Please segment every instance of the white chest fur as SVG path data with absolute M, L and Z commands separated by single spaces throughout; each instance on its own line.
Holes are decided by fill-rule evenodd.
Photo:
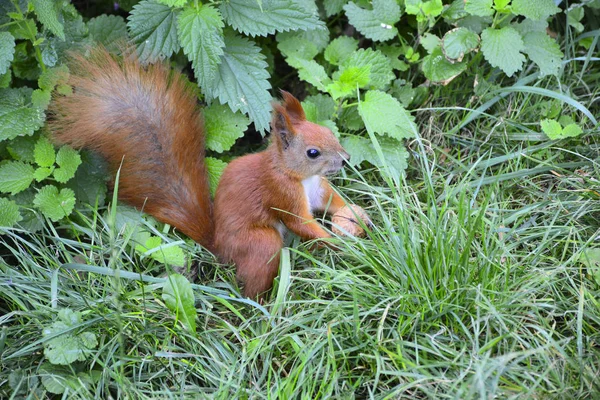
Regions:
M 302 182 L 307 200 L 309 204 L 309 207 L 311 212 L 321 206 L 323 194 L 323 189 L 321 185 L 321 176 L 315 175 L 310 177 L 303 180 Z

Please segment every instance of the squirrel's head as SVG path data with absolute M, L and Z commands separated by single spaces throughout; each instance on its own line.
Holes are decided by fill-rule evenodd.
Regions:
M 303 178 L 315 175 L 332 175 L 342 169 L 344 162 L 349 160 L 350 156 L 343 148 L 330 129 L 313 123 L 306 120 L 304 111 L 299 101 L 292 94 L 282 90 L 283 103 L 274 105 L 273 117 L 271 123 L 272 129 L 271 133 L 273 141 L 286 167 L 292 172 L 299 175 Z

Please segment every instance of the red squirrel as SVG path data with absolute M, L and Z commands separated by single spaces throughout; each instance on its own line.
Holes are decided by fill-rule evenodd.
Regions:
M 274 104 L 271 125 L 271 143 L 265 151 L 236 158 L 227 166 L 220 180 L 213 205 L 210 199 L 208 178 L 204 161 L 205 141 L 203 123 L 196 96 L 180 73 L 172 71 L 163 63 L 143 67 L 135 57 L 115 58 L 104 49 L 93 48 L 88 57 L 81 54 L 72 55 L 70 83 L 74 89 L 72 95 L 55 97 L 51 105 L 49 127 L 55 142 L 96 151 L 106 159 L 112 171 L 120 170 L 118 195 L 120 199 L 175 227 L 215 254 L 224 262 L 234 262 L 246 296 L 254 298 L 271 288 L 279 266 L 279 255 L 285 230 L 291 231 L 304 240 L 330 238 L 328 232 L 314 219 L 313 212 L 325 210 L 332 215 L 346 205 L 343 199 L 333 190 L 324 176 L 337 173 L 350 158 L 330 129 L 307 121 L 301 104 L 293 95 L 283 91 L 283 104 Z

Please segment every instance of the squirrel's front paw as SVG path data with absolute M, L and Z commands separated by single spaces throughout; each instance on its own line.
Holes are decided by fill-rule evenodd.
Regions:
M 365 232 L 357 219 L 361 219 L 366 226 L 371 226 L 372 224 L 368 215 L 364 209 L 357 205 L 347 205 L 338 210 L 332 217 L 332 230 L 336 235 L 350 236 L 363 237 L 365 236 Z

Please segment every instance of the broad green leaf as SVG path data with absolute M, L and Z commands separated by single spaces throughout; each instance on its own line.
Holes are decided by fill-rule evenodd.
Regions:
M 328 120 L 332 119 L 336 108 L 336 104 L 330 96 L 323 94 L 319 94 L 306 97 L 302 103 L 303 108 L 305 112 L 307 120 L 317 123 L 320 121 Z
M 62 2 L 50 0 L 29 0 L 33 3 L 35 12 L 40 22 L 50 31 L 63 40 L 65 40 L 65 36 L 63 24 L 59 20 L 59 9 Z
M 529 57 L 533 61 L 540 67 L 540 76 L 553 75 L 558 74 L 562 62 L 563 54 L 558 43 L 544 32 L 534 32 L 536 31 L 527 33 L 523 37 L 524 47 L 525 45 L 524 51 Z
M 21 206 L 20 212 L 23 218 L 23 220 L 19 222 L 19 226 L 29 232 L 34 233 L 40 231 L 44 226 L 45 222 L 41 215 L 32 209 L 33 200 L 37 191 L 32 187 L 29 188 L 16 194 L 11 196 L 11 199 Z
M 182 7 L 187 4 L 188 0 L 158 0 L 158 2 L 167 5 L 171 7 Z
M 370 67 L 366 65 L 361 67 L 351 67 L 344 69 L 342 73 L 337 76 L 335 81 L 327 86 L 327 90 L 331 95 L 334 100 L 347 95 L 354 94 L 352 97 L 357 97 L 359 88 L 364 88 L 370 81 Z
M 390 92 L 395 98 L 399 100 L 404 107 L 408 107 L 412 102 L 415 98 L 416 92 L 411 83 L 408 83 L 404 80 L 398 79 L 393 82 L 392 88 Z
M 66 65 L 62 65 L 57 67 L 51 68 L 47 68 L 40 76 L 38 80 L 38 86 L 42 89 L 48 91 L 52 91 L 58 85 L 67 83 L 69 76 L 69 71 Z
M 8 71 L 14 56 L 15 48 L 15 40 L 13 36 L 8 32 L 0 32 L 0 75 L 4 74 Z
M 69 374 L 67 370 L 62 370 L 59 372 L 54 370 L 48 367 L 54 367 L 51 365 L 46 363 L 47 365 L 42 366 L 39 371 L 39 373 L 41 376 L 41 381 L 44 388 L 49 392 L 55 394 L 63 394 L 65 390 L 69 387 L 65 374 Z
M 82 203 L 95 205 L 97 201 L 99 206 L 103 206 L 106 197 L 107 189 L 106 181 L 109 175 L 104 160 L 98 154 L 86 151 L 82 151 L 80 155 L 83 163 L 77 168 L 74 178 L 68 181 L 66 186 L 74 191 L 77 201 Z
M 162 297 L 167 307 L 174 313 L 175 313 L 176 319 L 180 320 L 187 329 L 194 333 L 196 332 L 196 318 L 195 299 L 192 287 L 189 281 L 183 276 L 179 274 L 173 274 L 169 276 L 163 288 Z
M 320 52 L 316 45 L 312 42 L 306 39 L 299 37 L 287 37 L 282 40 L 278 41 L 277 47 L 284 56 L 287 57 L 302 59 L 307 60 L 311 60 Z
M 407 166 L 408 153 L 402 143 L 394 139 L 388 138 L 377 138 L 382 151 L 383 157 L 383 161 L 378 155 L 373 144 L 369 139 L 363 137 L 352 135 L 348 135 L 341 141 L 344 148 L 351 156 L 351 165 L 358 165 L 366 161 L 382 170 L 387 167 L 395 177 L 400 177 L 404 172 Z
M 332 41 L 326 48 L 324 53 L 324 57 L 329 63 L 334 65 L 338 65 L 347 58 L 354 52 L 358 49 L 358 40 L 348 36 L 340 36 Z
M 72 178 L 73 178 L 78 167 L 81 163 L 81 158 L 78 152 L 72 148 L 68 146 L 63 146 L 58 150 L 56 157 L 56 163 L 60 166 L 54 170 L 54 176 L 57 181 L 61 183 L 65 183 Z
M 208 98 L 218 98 L 221 104 L 227 103 L 234 113 L 239 110 L 248 114 L 258 131 L 266 131 L 269 127 L 272 98 L 268 90 L 272 87 L 268 81 L 269 75 L 266 69 L 267 65 L 265 58 L 260 52 L 260 48 L 249 40 L 236 35 L 228 31 L 225 35 L 225 47 L 217 78 L 203 89 Z
M 430 0 L 426 1 L 422 0 L 405 0 L 406 13 L 411 15 L 415 15 L 418 21 L 426 21 L 433 18 L 438 16 L 442 13 L 443 9 L 443 5 L 441 0 Z
M 119 42 L 127 40 L 128 36 L 127 31 L 127 26 L 124 19 L 121 16 L 104 14 L 97 17 L 90 19 L 88 23 L 89 32 L 94 41 L 101 44 L 110 51 L 119 51 Z
M 76 361 L 84 361 L 91 350 L 98 346 L 97 340 L 95 334 L 88 332 L 84 332 L 78 335 L 72 329 L 81 323 L 81 312 L 74 312 L 69 309 L 61 309 L 58 314 L 58 319 L 50 326 L 43 329 L 42 333 L 44 337 L 52 337 L 44 343 L 44 354 L 46 358 L 51 364 L 60 365 L 68 365 Z
M 302 30 L 311 30 L 319 28 L 323 29 L 326 25 L 300 0 L 263 0 L 259 1 L 235 0 L 231 0 L 221 3 L 220 8 L 222 14 L 226 21 L 235 29 L 240 32 L 253 36 L 265 36 L 269 34 L 273 34 L 277 31 Z
M 486 17 L 494 15 L 494 10 L 492 8 L 493 0 L 466 0 L 464 8 L 469 14 L 481 17 Z
M 572 123 L 567 125 L 563 127 L 562 137 L 576 137 L 580 136 L 583 132 L 582 128 L 577 124 L 576 123 Z
M 465 28 L 456 28 L 447 32 L 443 37 L 441 47 L 446 58 L 452 62 L 461 62 L 465 54 L 475 50 L 479 45 L 479 38 L 477 34 Z
M 485 58 L 492 66 L 497 67 L 504 71 L 509 77 L 521 69 L 526 57 L 520 52 L 524 50 L 524 44 L 520 34 L 513 27 L 505 27 L 500 29 L 486 28 L 481 35 L 481 50 Z
M 563 129 L 559 122 L 555 120 L 551 119 L 545 119 L 540 122 L 542 130 L 551 140 L 560 139 L 562 134 Z
M 0 74 L 0 89 L 6 88 L 10 86 L 12 78 L 12 73 L 10 69 L 3 74 Z
M 10 141 L 7 145 L 7 149 L 9 153 L 14 160 L 27 162 L 28 163 L 35 163 L 34 155 L 34 151 L 35 145 L 37 141 L 34 136 L 20 136 Z
M 184 9 L 179 16 L 178 25 L 178 29 L 179 39 L 185 53 L 192 62 L 192 66 L 199 84 L 202 87 L 206 86 L 216 79 L 221 58 L 225 44 L 223 38 L 223 33 L 222 29 L 224 25 L 219 12 L 214 8 L 208 5 L 204 5 L 197 8 L 191 6 Z
M 16 89 L 10 88 L 8 89 L 0 89 L 0 141 L 14 138 L 18 136 L 30 135 L 43 125 L 45 118 L 43 111 L 37 107 L 33 107 L 31 103 L 31 96 L 32 90 L 27 88 L 22 88 Z
M 414 118 L 398 101 L 390 95 L 381 91 L 371 90 L 366 93 L 364 100 L 359 103 L 358 107 L 358 111 L 368 130 L 381 135 L 385 134 L 398 140 L 405 138 L 413 138 L 417 129 Z
M 340 73 L 343 73 L 346 68 L 361 68 L 366 66 L 370 67 L 370 71 L 368 88 L 373 89 L 385 89 L 395 77 L 389 60 L 384 54 L 379 51 L 370 49 L 359 49 L 343 62 L 340 68 Z
M 343 8 L 343 7 L 347 2 L 349 0 L 323 0 L 323 4 L 326 14 L 327 17 L 330 17 L 341 12 Z
M 311 84 L 321 91 L 326 91 L 328 86 L 331 82 L 330 78 L 322 65 L 313 60 L 309 60 L 297 59 L 291 57 L 287 59 L 288 64 L 297 69 L 299 78 Z
M 45 111 L 49 105 L 51 100 L 51 92 L 46 90 L 37 89 L 32 92 L 31 100 L 34 107 Z
M 527 18 L 534 20 L 544 20 L 560 11 L 560 8 L 556 7 L 553 0 L 512 0 L 511 7 L 511 11 L 516 14 L 525 16 Z
M 204 108 L 203 111 L 205 123 L 206 139 L 206 148 L 217 152 L 221 153 L 230 149 L 238 138 L 242 137 L 250 122 L 248 118 L 240 113 L 235 113 L 227 106 L 214 102 L 209 106 Z
M 170 7 L 152 0 L 143 0 L 135 5 L 128 18 L 128 25 L 131 39 L 136 43 L 139 57 L 142 62 L 153 62 L 157 60 L 169 57 L 180 49 L 177 34 L 177 21 L 179 10 Z
M 63 18 L 65 37 L 65 41 L 57 37 L 51 37 L 48 41 L 50 46 L 45 48 L 46 52 L 55 54 L 47 54 L 43 57 L 65 57 L 67 52 L 77 50 L 83 51 L 86 47 L 91 45 L 92 43 L 87 26 L 84 22 L 82 17 L 72 4 L 64 1 L 63 0 L 61 14 Z
M 227 163 L 219 159 L 211 157 L 206 157 L 205 162 L 207 169 L 211 194 L 213 197 L 216 192 L 220 178 L 224 171 Z
M 23 219 L 19 212 L 19 208 L 17 204 L 13 201 L 6 198 L 0 198 L 0 227 L 11 227 Z
M 429 33 L 427 33 L 422 36 L 420 43 L 427 52 L 429 54 L 430 54 L 437 48 L 441 45 L 441 39 L 437 36 L 433 34 Z
M 443 84 L 441 85 L 446 85 L 467 68 L 466 62 L 458 62 L 452 63 L 446 59 L 440 47 L 438 47 L 430 54 L 424 57 L 421 67 L 426 78 L 433 82 Z
M 137 244 L 135 248 L 138 252 L 142 254 L 151 250 L 156 250 L 150 253 L 151 258 L 163 264 L 181 267 L 185 265 L 185 255 L 182 248 L 178 246 L 162 246 L 162 241 L 161 237 L 151 236 L 145 240 L 144 244 Z
M 403 60 L 405 53 L 404 49 L 397 45 L 394 44 L 390 45 L 382 45 L 377 47 L 376 49 L 386 56 L 388 59 L 392 68 L 403 72 L 409 69 L 409 65 Z
M 28 188 L 34 179 L 34 168 L 29 164 L 24 163 L 20 161 L 12 161 L 0 165 L 0 192 L 5 193 L 9 193 L 13 195 Z
M 348 3 L 343 7 L 350 24 L 366 37 L 375 41 L 386 41 L 395 38 L 399 31 L 394 26 L 400 19 L 401 13 L 400 8 L 395 0 L 372 0 L 372 11 L 362 8 L 353 2 Z
M 46 136 L 41 136 L 38 140 L 35 145 L 34 152 L 34 158 L 36 163 L 41 167 L 50 167 L 54 164 L 56 156 L 53 145 Z
M 37 182 L 39 182 L 45 179 L 51 175 L 55 168 L 51 167 L 40 167 L 36 169 L 34 173 L 34 177 Z
M 317 49 L 318 54 L 326 48 L 330 41 L 329 30 L 325 28 L 320 28 L 306 31 L 293 31 L 281 32 L 277 33 L 276 38 L 277 42 L 280 43 L 292 39 L 300 43 L 311 42 Z
M 74 192 L 70 189 L 64 188 L 59 191 L 55 186 L 48 185 L 41 188 L 35 197 L 33 203 L 44 215 L 54 222 L 56 222 L 71 213 L 74 207 L 75 201 Z

